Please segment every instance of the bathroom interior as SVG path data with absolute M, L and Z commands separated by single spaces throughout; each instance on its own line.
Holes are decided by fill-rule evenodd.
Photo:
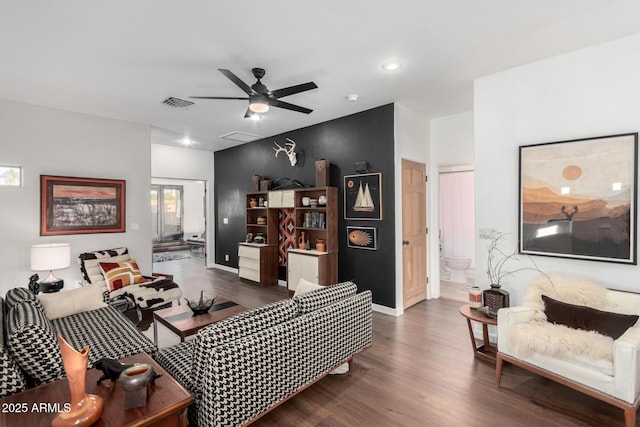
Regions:
M 475 277 L 475 241 L 474 176 L 473 165 L 457 165 L 455 166 L 440 166 L 439 171 L 439 200 L 438 205 L 440 252 L 440 297 L 467 303 L 469 287 L 473 286 Z

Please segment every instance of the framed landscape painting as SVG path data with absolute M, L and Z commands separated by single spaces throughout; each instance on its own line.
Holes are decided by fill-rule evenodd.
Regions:
M 591 260 L 636 264 L 637 155 L 638 133 L 625 134 L 557 142 L 520 147 L 519 241 L 521 253 Z
M 53 176 L 41 175 L 41 236 L 56 235 L 125 232 L 125 180 L 119 180 Z

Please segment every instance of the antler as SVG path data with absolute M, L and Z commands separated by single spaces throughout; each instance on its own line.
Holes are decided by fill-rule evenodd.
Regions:
M 275 151 L 275 157 L 278 157 L 279 152 L 284 151 L 288 157 L 292 167 L 296 165 L 297 161 L 295 150 L 296 142 L 288 138 L 286 140 L 285 147 L 280 146 L 277 142 L 273 143 L 279 148 L 272 147 Z
M 289 154 L 287 149 L 283 147 L 282 147 L 276 142 L 273 143 L 278 147 L 277 150 L 274 146 L 273 148 L 275 151 L 275 157 L 277 157 L 279 152 L 284 151 L 287 155 Z M 285 145 L 286 147 L 286 144 Z

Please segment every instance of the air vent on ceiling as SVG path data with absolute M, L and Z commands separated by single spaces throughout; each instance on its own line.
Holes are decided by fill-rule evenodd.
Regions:
M 195 104 L 193 102 L 173 97 L 169 97 L 162 102 L 162 103 L 169 106 L 176 108 L 187 108 Z
M 262 136 L 246 133 L 235 131 L 222 135 L 220 135 L 220 138 L 236 141 L 243 142 L 251 142 L 263 138 Z

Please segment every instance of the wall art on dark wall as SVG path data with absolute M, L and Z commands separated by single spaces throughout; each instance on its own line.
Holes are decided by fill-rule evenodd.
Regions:
M 540 144 L 520 147 L 520 252 L 530 254 L 636 264 L 637 145 L 638 133 L 625 134 Z
M 369 227 L 347 226 L 347 246 L 350 248 L 377 250 L 377 229 L 373 227 Z
M 368 173 L 370 174 L 350 175 L 344 176 L 344 219 L 377 220 L 382 220 L 382 208 L 381 204 L 382 198 L 382 173 Z

